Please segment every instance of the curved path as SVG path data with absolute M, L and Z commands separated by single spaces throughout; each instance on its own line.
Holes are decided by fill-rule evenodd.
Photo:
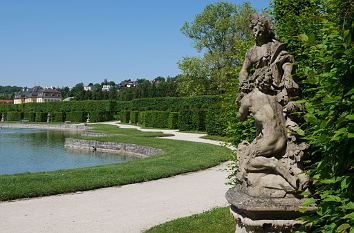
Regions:
M 227 175 L 222 169 L 226 168 L 226 163 L 205 170 L 147 182 L 75 193 L 5 202 L 0 202 L 0 228 L 2 233 L 25 232 L 68 232 L 72 233 L 89 232 L 141 232 L 155 225 L 174 219 L 202 212 L 214 208 L 228 205 L 224 195 L 228 188 L 225 184 Z M 174 130 L 139 129 L 145 131 L 159 131 L 176 134 L 170 139 L 197 141 L 215 144 L 219 144 L 219 142 L 199 138 L 201 134 L 182 133 Z M 116 124 L 123 128 L 139 128 L 135 126 L 118 124 L 113 121 L 107 124 Z

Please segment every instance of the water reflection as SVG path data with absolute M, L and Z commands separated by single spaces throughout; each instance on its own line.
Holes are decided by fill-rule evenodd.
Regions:
M 72 131 L 36 130 L 38 129 L 0 129 L 0 174 L 10 174 L 26 172 L 51 171 L 53 170 L 75 168 L 92 166 L 113 163 L 123 162 L 138 159 L 125 154 L 103 153 L 101 152 L 91 153 L 79 150 L 71 151 L 66 151 L 64 145 L 65 137 L 69 137 L 78 134 L 78 132 Z

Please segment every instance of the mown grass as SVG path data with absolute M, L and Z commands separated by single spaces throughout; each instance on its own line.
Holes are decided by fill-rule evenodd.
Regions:
M 86 139 L 92 139 L 100 141 L 112 141 L 130 143 L 150 146 L 163 149 L 165 153 L 138 160 L 121 163 L 82 168 L 52 171 L 50 172 L 25 173 L 0 176 L 0 201 L 42 196 L 88 190 L 100 188 L 127 184 L 147 181 L 171 176 L 179 174 L 208 168 L 227 160 L 230 151 L 226 148 L 209 144 L 174 140 L 153 137 L 152 135 L 164 135 L 161 133 L 141 132 L 134 129 L 118 129 L 117 127 L 106 125 L 96 126 L 96 131 L 117 133 L 127 135 L 125 136 L 95 137 L 80 137 Z
M 219 136 L 213 135 L 205 135 L 207 136 L 203 136 L 200 138 L 213 140 L 225 142 L 230 142 L 230 138 L 226 137 Z
M 216 208 L 206 212 L 200 214 L 196 214 L 191 216 L 177 219 L 151 228 L 144 233 L 164 233 L 168 232 L 179 233 L 217 233 L 231 233 L 235 232 L 235 221 L 231 216 L 229 211 L 229 207 L 225 207 L 221 208 Z

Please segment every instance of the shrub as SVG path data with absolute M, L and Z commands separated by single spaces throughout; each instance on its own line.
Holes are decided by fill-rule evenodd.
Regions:
M 179 113 L 177 112 L 170 112 L 168 118 L 168 128 L 171 129 L 178 129 L 178 121 Z
M 65 114 L 62 112 L 54 112 L 52 119 L 52 121 L 57 122 L 64 122 L 65 120 Z
M 225 130 L 227 127 L 227 120 L 225 116 L 226 112 L 226 110 L 221 104 L 219 104 L 211 106 L 207 111 L 206 114 L 206 130 L 209 135 L 212 135 L 225 136 Z
M 94 112 L 90 112 L 90 122 L 100 122 L 107 121 L 112 119 L 112 114 L 108 111 L 92 111 Z M 87 114 L 86 116 L 86 121 L 87 119 Z
M 192 115 L 192 127 L 194 130 L 205 131 L 206 117 L 206 110 L 204 109 L 193 109 L 191 113 Z
M 130 114 L 130 119 L 131 123 L 136 124 L 138 124 L 139 120 L 139 112 L 137 111 L 131 111 Z
M 31 121 L 29 122 L 34 122 L 35 120 L 35 112 L 25 112 L 24 115 L 24 119 Z
M 71 112 L 67 112 L 66 115 L 66 119 L 67 121 L 76 122 L 85 122 L 86 120 L 86 116 L 84 112 L 82 111 L 73 111 Z
M 47 118 L 48 113 L 42 112 L 36 112 L 35 115 L 35 121 L 38 122 L 44 122 L 48 119 Z
M 11 111 L 9 112 L 7 112 L 7 120 L 10 121 L 18 121 L 22 119 L 22 114 L 21 112 Z
M 139 112 L 139 123 L 140 125 L 145 126 L 146 124 L 146 111 L 141 111 L 143 112 Z
M 130 123 L 130 111 L 128 110 L 124 110 L 122 111 L 121 112 L 121 121 L 124 123 Z
M 160 128 L 167 128 L 168 126 L 168 122 L 169 112 L 167 111 L 155 111 L 155 120 L 153 126 L 153 127 Z
M 145 111 L 145 116 L 143 117 L 145 117 L 143 126 L 146 127 L 154 127 L 155 116 L 155 112 L 153 111 Z
M 193 130 L 194 129 L 193 126 L 192 114 L 192 110 L 188 109 L 184 109 L 186 110 L 181 110 L 179 113 L 178 124 L 178 128 L 183 131 Z

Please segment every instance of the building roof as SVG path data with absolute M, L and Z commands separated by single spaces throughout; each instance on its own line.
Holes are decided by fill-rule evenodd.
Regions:
M 13 100 L 0 100 L 0 103 L 13 103 Z
M 21 91 L 15 94 L 15 99 L 28 98 L 36 98 L 45 96 L 48 97 L 61 97 L 61 94 L 59 90 L 54 88 L 47 88 L 43 89 L 43 88 L 39 86 L 35 86 L 35 87 L 28 89 L 24 89 Z M 46 94 L 51 94 L 49 95 L 44 95 Z

